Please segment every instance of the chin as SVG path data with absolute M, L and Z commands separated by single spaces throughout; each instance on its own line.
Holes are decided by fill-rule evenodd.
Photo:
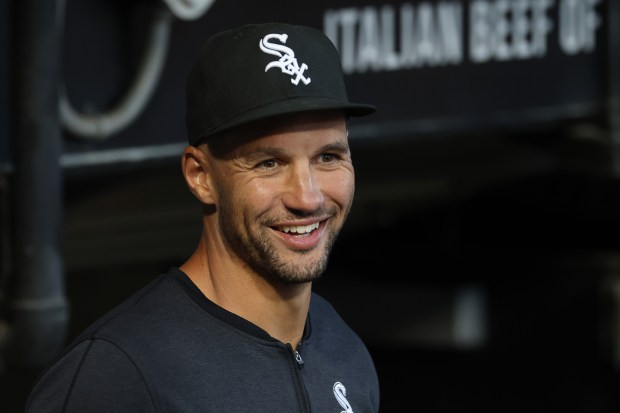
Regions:
M 273 278 L 275 278 L 284 283 L 291 284 L 298 284 L 312 282 L 318 280 L 324 272 L 326 268 L 327 260 L 323 258 L 320 260 L 300 265 L 298 260 L 292 265 L 288 264 L 280 265 L 271 272 Z

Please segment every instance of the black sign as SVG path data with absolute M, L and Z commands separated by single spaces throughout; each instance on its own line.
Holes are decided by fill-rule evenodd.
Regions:
M 408 2 L 375 6 L 332 8 L 324 13 L 324 30 L 338 45 L 352 94 L 355 98 L 374 102 L 381 108 L 377 118 L 368 121 L 381 123 L 389 132 L 411 133 L 467 127 L 512 126 L 522 123 L 579 116 L 597 109 L 604 100 L 607 81 L 605 66 L 606 39 L 605 4 L 599 0 L 477 0 L 473 1 Z
M 324 30 L 339 49 L 351 100 L 374 104 L 379 108 L 377 114 L 355 121 L 353 138 L 383 138 L 398 135 L 414 138 L 416 134 L 504 126 L 508 127 L 549 120 L 560 120 L 587 115 L 600 110 L 607 97 L 607 0 L 534 0 L 398 1 L 234 1 L 216 0 L 203 17 L 192 21 L 177 19 L 174 23 L 163 74 L 149 103 L 137 119 L 125 129 L 102 141 L 87 140 L 67 134 L 65 164 L 76 165 L 100 159 L 136 155 L 135 149 L 161 154 L 179 149 L 185 142 L 184 109 L 184 86 L 186 74 L 201 43 L 208 35 L 229 27 L 251 22 L 280 21 L 310 25 Z M 146 45 L 146 33 L 151 16 L 137 5 L 101 0 L 67 2 L 64 42 L 64 81 L 72 105 L 79 111 L 92 114 L 105 113 L 121 99 L 131 83 Z

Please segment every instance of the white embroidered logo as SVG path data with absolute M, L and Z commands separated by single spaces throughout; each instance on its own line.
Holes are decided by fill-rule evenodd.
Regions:
M 346 398 L 346 389 L 344 385 L 340 382 L 336 382 L 333 387 L 334 395 L 341 407 L 345 409 L 340 413 L 354 413 L 352 408 Z
M 304 71 L 309 68 L 304 62 L 300 67 L 292 49 L 283 45 L 275 43 L 271 43 L 270 41 L 273 37 L 282 43 L 286 43 L 288 36 L 287 34 L 269 34 L 259 41 L 259 48 L 264 52 L 279 57 L 279 59 L 268 64 L 265 68 L 265 72 L 274 67 L 279 67 L 282 72 L 291 76 L 296 76 L 290 80 L 294 85 L 298 85 L 300 80 L 306 85 L 310 83 L 311 79 L 303 75 Z

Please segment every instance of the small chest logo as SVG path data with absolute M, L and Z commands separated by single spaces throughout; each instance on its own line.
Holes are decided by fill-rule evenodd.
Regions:
M 333 387 L 334 395 L 338 402 L 344 410 L 340 413 L 354 413 L 353 410 L 346 397 L 346 389 L 344 385 L 340 382 L 336 382 Z
M 300 67 L 293 51 L 291 48 L 283 45 L 287 41 L 288 35 L 286 34 L 269 34 L 259 41 L 259 48 L 264 52 L 271 55 L 277 56 L 280 59 L 268 63 L 265 68 L 265 72 L 274 67 L 277 67 L 281 69 L 282 73 L 292 76 L 291 82 L 297 86 L 301 80 L 306 85 L 312 82 L 310 78 L 304 76 L 304 71 L 308 69 L 308 67 L 304 62 Z M 270 41 L 275 38 L 283 44 L 273 43 Z

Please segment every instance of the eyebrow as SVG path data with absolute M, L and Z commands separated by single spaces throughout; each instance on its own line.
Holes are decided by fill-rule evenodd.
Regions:
M 279 147 L 260 147 L 242 154 L 243 157 L 249 160 L 269 158 L 286 156 L 288 152 L 285 148 Z M 330 143 L 318 148 L 317 153 L 331 152 L 344 153 L 349 153 L 349 147 L 348 142 L 333 142 L 335 143 Z
M 244 158 L 249 160 L 279 157 L 286 155 L 286 151 L 281 148 L 277 147 L 260 147 L 247 152 L 241 154 Z
M 336 142 L 328 144 L 320 148 L 319 152 L 337 152 L 344 153 L 349 152 L 349 146 L 348 141 L 338 141 L 340 142 Z

